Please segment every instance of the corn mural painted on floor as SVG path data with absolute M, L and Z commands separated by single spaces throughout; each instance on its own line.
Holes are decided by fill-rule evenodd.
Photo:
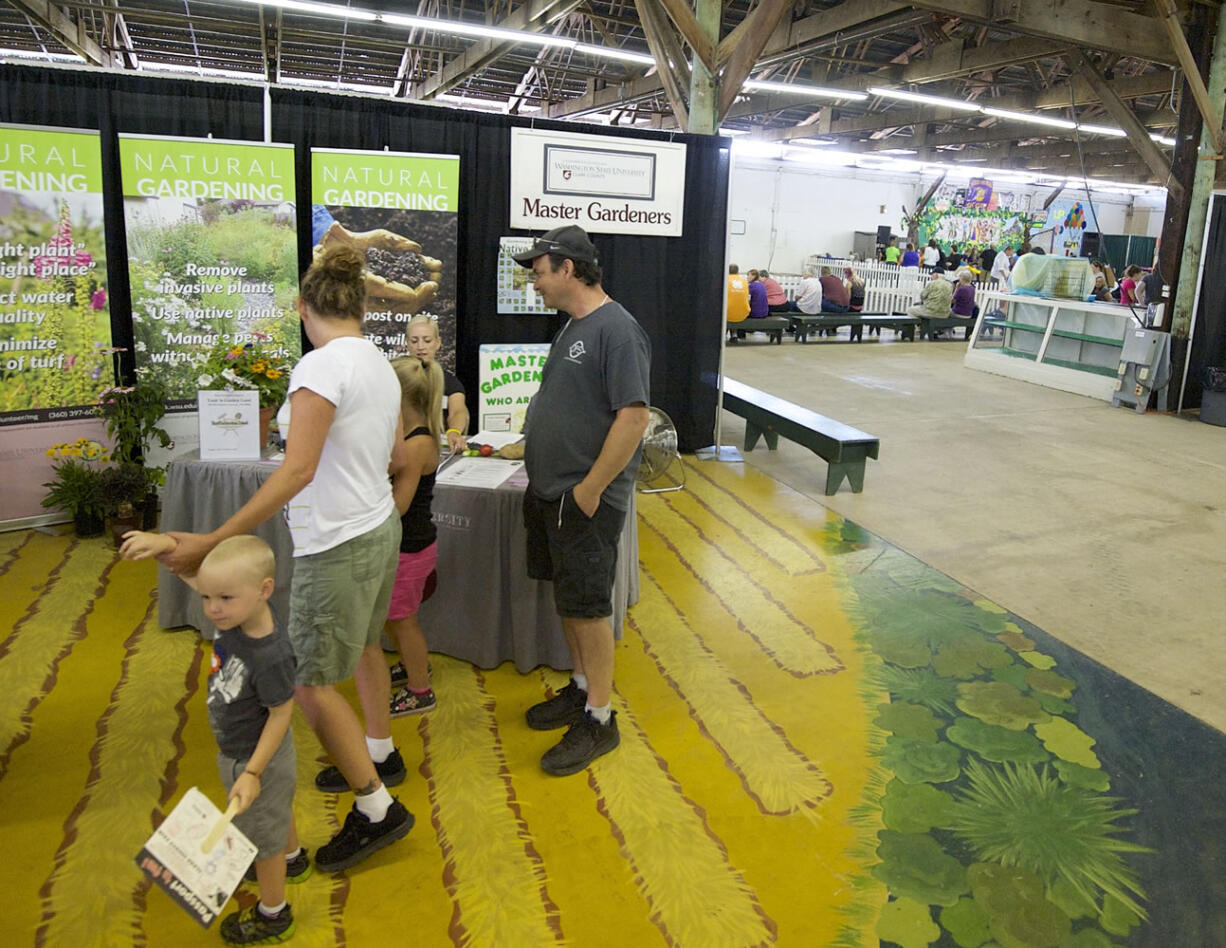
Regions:
M 845 946 L 1079 948 L 1146 943 L 1160 911 L 1146 867 L 1153 842 L 1134 839 L 1135 808 L 1120 800 L 1102 734 L 1085 731 L 1077 708 L 1088 688 L 1074 658 L 1013 616 L 747 466 L 687 462 L 686 491 L 638 497 L 640 593 L 616 652 L 620 748 L 580 774 L 558 780 L 540 772 L 538 758 L 560 735 L 529 731 L 522 710 L 567 679 L 562 671 L 519 675 L 510 665 L 483 671 L 442 655 L 432 656 L 438 710 L 392 724 L 410 776 L 395 792 L 418 818 L 411 836 L 343 875 L 316 874 L 289 892 L 299 926 L 291 944 L 367 946 L 402 938 L 420 945 Z M 176 946 L 221 943 L 144 882 L 132 858 L 161 816 L 194 784 L 221 802 L 204 702 L 209 647 L 192 632 L 158 629 L 152 566 L 117 562 L 106 543 L 32 533 L 0 535 L 0 613 L 12 631 L 0 646 L 0 795 L 13 852 L 0 874 L 8 895 L 5 928 L 19 944 Z M 312 852 L 335 831 L 351 801 L 314 790 L 321 747 L 296 713 L 300 784 L 295 806 L 301 840 Z M 243 887 L 236 900 L 250 905 L 255 890 Z

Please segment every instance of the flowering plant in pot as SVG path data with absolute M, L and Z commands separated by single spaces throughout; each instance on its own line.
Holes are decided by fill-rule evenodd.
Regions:
M 277 409 L 286 397 L 292 367 L 285 348 L 265 345 L 271 338 L 262 333 L 254 333 L 255 340 L 244 345 L 220 344 L 212 349 L 199 367 L 198 387 L 203 390 L 237 390 L 252 389 L 258 392 L 260 409 Z
M 197 382 L 200 390 L 255 390 L 258 394 L 260 414 L 260 445 L 267 445 L 271 421 L 277 410 L 286 398 L 292 366 L 285 348 L 267 345 L 271 338 L 262 333 L 252 333 L 256 340 L 243 345 L 221 344 L 213 348 L 200 368 Z
M 58 459 L 53 466 L 53 480 L 43 483 L 48 492 L 40 504 L 45 508 L 57 508 L 72 516 L 78 537 L 91 537 L 100 535 L 104 531 L 106 503 L 102 489 L 100 464 L 110 459 L 98 442 L 80 438 L 75 442 L 55 445 L 47 450 L 47 456 Z

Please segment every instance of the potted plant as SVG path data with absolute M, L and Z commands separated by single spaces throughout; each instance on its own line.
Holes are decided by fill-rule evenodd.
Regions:
M 171 436 L 158 424 L 165 415 L 168 390 L 164 381 L 147 372 L 139 370 L 135 385 L 124 387 L 119 386 L 106 389 L 101 393 L 95 412 L 105 420 L 107 433 L 114 443 L 113 455 L 116 462 L 143 464 L 145 451 L 155 443 L 162 448 L 171 447 Z
M 243 345 L 220 344 L 212 349 L 201 366 L 197 380 L 200 390 L 256 390 L 259 399 L 261 447 L 267 443 L 272 418 L 287 396 L 291 365 L 285 348 L 264 345 L 271 338 L 262 333 L 254 333 L 255 341 Z
M 53 466 L 54 479 L 42 485 L 49 491 L 40 504 L 45 508 L 59 508 L 72 517 L 77 536 L 84 538 L 102 535 L 104 528 L 105 501 L 102 490 L 101 473 L 96 463 L 109 460 L 99 443 L 82 438 L 75 443 L 55 445 L 46 454 L 59 460 Z
M 106 514 L 111 520 L 111 532 L 118 547 L 124 533 L 142 526 L 138 512 L 144 504 L 148 490 L 148 481 L 145 469 L 137 463 L 122 463 L 102 469 L 99 475 L 100 490 Z

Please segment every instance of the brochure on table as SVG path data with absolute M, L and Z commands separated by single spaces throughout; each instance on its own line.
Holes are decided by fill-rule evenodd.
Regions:
M 198 391 L 198 411 L 200 438 L 200 459 L 205 460 L 258 460 L 260 456 L 258 394 L 255 390 L 227 391 Z

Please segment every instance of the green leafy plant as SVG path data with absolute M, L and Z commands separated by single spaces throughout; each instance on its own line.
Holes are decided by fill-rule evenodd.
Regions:
M 960 795 L 950 829 L 982 860 L 1032 873 L 1048 884 L 1061 878 L 1079 894 L 1093 901 L 1099 889 L 1141 918 L 1147 917 L 1136 898 L 1145 898 L 1136 873 L 1119 855 L 1128 852 L 1151 852 L 1147 848 L 1117 837 L 1127 829 L 1118 822 L 1138 811 L 1117 808 L 1118 800 L 1081 787 L 1062 784 L 1045 765 L 1040 769 L 1026 765 L 985 766 L 971 759 L 964 768 L 970 784 Z
M 95 412 L 104 419 L 108 436 L 114 443 L 114 458 L 123 463 L 137 463 L 142 461 L 146 450 L 155 443 L 164 449 L 171 445 L 171 437 L 159 424 L 165 414 L 168 391 L 165 381 L 152 374 L 142 372 L 133 386 L 108 388 L 101 393 Z
M 284 400 L 288 391 L 289 375 L 292 367 L 283 348 L 263 345 L 262 340 L 244 345 L 219 344 L 212 349 L 201 366 L 197 381 L 199 388 L 206 390 L 256 390 L 259 394 L 260 408 L 278 408 Z
M 64 458 L 53 465 L 53 479 L 41 485 L 49 491 L 40 504 L 45 508 L 59 508 L 74 517 L 102 517 L 105 510 L 105 500 L 102 493 L 101 472 L 92 460 L 70 456 Z

